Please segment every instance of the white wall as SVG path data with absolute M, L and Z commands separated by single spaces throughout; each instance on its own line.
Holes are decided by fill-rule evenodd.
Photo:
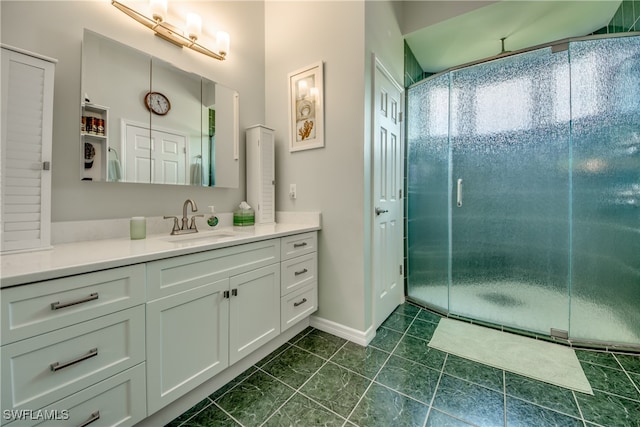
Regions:
M 207 32 L 202 39 L 203 45 L 213 45 L 212 35 L 218 29 L 227 31 L 232 38 L 228 60 L 220 62 L 186 49 L 181 49 L 154 36 L 152 32 L 125 15 L 106 1 L 0 1 L 1 42 L 58 59 L 55 83 L 52 176 L 52 221 L 122 218 L 137 215 L 154 216 L 180 213 L 185 198 L 193 198 L 203 212 L 208 205 L 215 204 L 219 211 L 231 211 L 245 196 L 244 162 L 241 163 L 240 188 L 229 189 L 113 183 L 80 182 L 80 138 L 79 134 L 80 98 L 81 44 L 84 27 L 172 63 L 188 71 L 192 71 L 238 90 L 240 94 L 240 129 L 264 121 L 264 46 L 261 42 L 264 34 L 264 5 L 263 1 L 170 2 L 169 13 L 175 15 L 169 22 L 184 22 L 187 11 L 191 8 L 201 14 Z M 148 6 L 147 1 L 125 3 L 142 9 Z M 240 158 L 245 159 L 243 147 Z M 244 142 L 244 131 L 240 140 Z
M 265 7 L 266 85 L 266 124 L 276 129 L 277 206 L 279 210 L 318 210 L 322 212 L 323 228 L 320 233 L 319 252 L 319 317 L 363 333 L 372 325 L 369 252 L 370 212 L 370 122 L 371 50 L 382 55 L 400 81 L 403 73 L 403 43 L 396 17 L 398 4 L 382 1 L 307 1 L 301 2 L 267 1 Z M 324 61 L 324 75 L 325 148 L 292 153 L 288 152 L 289 136 L 288 132 L 287 73 L 320 60 Z M 291 182 L 297 185 L 297 200 L 288 199 L 288 189 Z
M 297 2 L 267 1 L 265 5 L 265 38 L 266 60 L 265 78 L 266 96 L 266 124 L 276 129 L 276 202 L 278 210 L 321 211 L 323 224 L 319 244 L 319 309 L 318 316 L 359 330 L 364 330 L 364 302 L 363 203 L 364 167 L 363 163 L 364 117 L 364 3 L 359 1 L 334 2 L 330 1 L 311 1 Z M 287 74 L 320 60 L 324 61 L 324 88 L 325 148 L 289 153 Z M 289 183 L 297 184 L 297 200 L 288 199 Z

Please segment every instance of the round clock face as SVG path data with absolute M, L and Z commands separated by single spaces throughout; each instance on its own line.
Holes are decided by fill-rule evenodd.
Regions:
M 148 109 L 152 112 L 159 115 L 166 115 L 169 111 L 171 107 L 169 100 L 166 96 L 158 92 L 149 92 L 145 97 L 145 103 Z

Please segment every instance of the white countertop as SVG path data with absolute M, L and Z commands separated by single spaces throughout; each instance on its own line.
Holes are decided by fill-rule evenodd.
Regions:
M 282 223 L 258 225 L 247 227 L 219 227 L 214 230 L 175 236 L 171 236 L 167 233 L 162 234 L 148 235 L 146 239 L 132 240 L 126 237 L 98 240 L 92 240 L 58 244 L 49 249 L 36 251 L 1 255 L 0 287 L 7 287 L 99 270 L 145 262 L 258 241 L 306 232 L 320 230 L 320 222 L 305 222 L 301 223 Z M 227 234 L 233 232 L 232 237 Z

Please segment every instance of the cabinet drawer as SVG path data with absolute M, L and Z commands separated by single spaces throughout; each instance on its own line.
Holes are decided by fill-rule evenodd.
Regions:
M 109 378 L 57 402 L 43 409 L 43 415 L 57 416 L 59 420 L 35 420 L 29 423 L 20 420 L 14 424 L 43 427 L 47 426 L 58 427 L 62 425 L 77 426 L 116 426 L 121 427 L 132 426 L 146 417 L 145 404 L 145 364 L 143 363 Z
M 296 291 L 286 296 L 281 298 L 281 332 L 282 332 L 317 310 L 317 284 L 315 283 Z
M 149 301 L 192 289 L 212 283 L 220 279 L 239 274 L 275 263 L 280 261 L 280 239 L 275 239 L 219 249 L 152 262 L 147 264 L 147 289 Z
M 284 237 L 281 240 L 281 255 L 282 261 L 313 252 L 317 251 L 317 231 Z
M 35 283 L 2 289 L 2 345 L 6 344 L 68 326 L 144 303 L 145 299 L 145 265 L 139 264 L 130 266 Z
M 145 314 L 144 305 L 139 306 L 11 344 L 2 347 L 2 409 L 28 409 L 41 408 L 144 361 L 145 355 Z
M 281 285 L 281 295 L 284 296 L 293 291 L 317 282 L 317 254 L 316 252 L 284 261 L 281 264 L 281 276 L 282 280 Z

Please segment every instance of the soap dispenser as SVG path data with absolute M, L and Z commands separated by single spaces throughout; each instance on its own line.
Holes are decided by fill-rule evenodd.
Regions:
M 210 215 L 207 219 L 207 224 L 211 227 L 215 227 L 217 226 L 219 221 L 217 216 L 215 216 L 215 210 L 214 206 L 209 206 L 210 211 Z

